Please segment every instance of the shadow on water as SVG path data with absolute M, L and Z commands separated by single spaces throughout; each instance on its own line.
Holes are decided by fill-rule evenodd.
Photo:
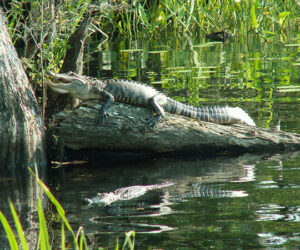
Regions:
M 296 184 L 297 179 L 287 178 L 285 172 L 289 174 L 291 164 L 299 173 L 300 169 L 299 163 L 300 153 L 270 156 L 245 155 L 238 157 L 220 157 L 206 160 L 194 158 L 155 159 L 127 164 L 113 164 L 99 165 L 95 168 L 83 167 L 66 168 L 53 171 L 51 180 L 55 180 L 54 186 L 59 186 L 57 196 L 66 210 L 69 220 L 75 225 L 83 225 L 92 246 L 113 246 L 117 237 L 121 232 L 132 230 L 137 232 L 137 246 L 143 246 L 164 247 L 172 249 L 178 247 L 192 248 L 221 246 L 226 248 L 233 247 L 260 247 L 273 244 L 267 242 L 276 241 L 276 236 L 288 243 L 291 238 L 298 237 L 296 232 L 289 228 L 283 236 L 280 232 L 290 226 L 294 229 L 299 217 L 292 219 L 298 213 L 300 208 L 293 201 L 300 189 Z M 271 218 L 278 212 L 284 221 L 281 225 L 268 225 L 278 220 Z M 108 202 L 104 203 L 102 197 L 114 197 Z M 126 189 L 123 196 L 115 196 Z M 292 195 L 286 196 L 286 192 L 296 192 Z M 147 188 L 157 184 L 156 188 Z M 277 194 L 273 193 L 275 185 Z

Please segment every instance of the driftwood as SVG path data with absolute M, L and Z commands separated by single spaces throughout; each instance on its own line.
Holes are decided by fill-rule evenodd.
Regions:
M 64 146 L 76 150 L 89 148 L 90 149 L 100 149 L 140 151 L 159 153 L 181 152 L 179 153 L 196 152 L 206 154 L 210 154 L 218 152 L 242 153 L 243 152 L 267 152 L 290 151 L 300 149 L 300 135 L 291 133 L 240 125 L 225 126 L 206 122 L 198 121 L 193 119 L 175 115 L 167 114 L 164 120 L 159 123 L 153 128 L 149 127 L 147 120 L 152 116 L 152 111 L 146 108 L 117 103 L 115 103 L 108 109 L 108 116 L 101 125 L 98 122 L 99 110 L 102 103 L 95 103 L 88 102 L 76 109 L 58 113 L 54 118 L 56 125 L 54 130 L 56 135 L 63 140 Z

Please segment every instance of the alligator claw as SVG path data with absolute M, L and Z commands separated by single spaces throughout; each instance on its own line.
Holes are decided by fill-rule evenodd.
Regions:
M 101 110 L 99 117 L 99 124 L 102 124 L 105 117 L 106 119 L 108 116 L 107 112 L 102 112 Z
M 155 116 L 151 118 L 148 122 L 148 123 L 150 127 L 153 127 L 164 117 L 160 116 Z

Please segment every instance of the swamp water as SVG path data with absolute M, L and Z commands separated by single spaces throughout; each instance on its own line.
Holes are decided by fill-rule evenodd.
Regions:
M 264 151 L 261 155 L 243 155 L 236 157 L 220 156 L 212 158 L 205 158 L 196 155 L 172 158 L 157 158 L 142 160 L 133 160 L 123 163 L 100 162 L 95 166 L 69 167 L 51 170 L 47 177 L 49 186 L 67 212 L 67 216 L 74 229 L 83 224 L 91 248 L 103 247 L 113 249 L 117 237 L 123 238 L 125 231 L 136 230 L 136 249 L 205 249 L 209 248 L 226 249 L 264 249 L 300 249 L 300 152 L 271 155 Z M 123 78 L 136 80 L 150 84 L 177 100 L 198 106 L 203 105 L 228 105 L 241 107 L 253 118 L 258 127 L 275 128 L 279 126 L 284 131 L 300 133 L 300 81 L 298 72 L 299 66 L 299 42 L 292 39 L 286 44 L 260 42 L 250 38 L 246 41 L 229 41 L 224 44 L 190 40 L 178 41 L 175 38 L 167 41 L 140 41 L 116 42 L 110 44 L 101 52 L 87 52 L 85 74 L 101 78 Z M 116 195 L 113 191 L 126 187 L 138 188 L 140 194 L 130 200 L 130 191 L 124 195 L 103 203 L 97 193 Z M 2 181 L 1 200 L 6 200 L 5 184 L 11 181 Z M 60 234 L 60 224 L 50 226 L 53 235 Z M 19 195 L 17 200 L 21 204 L 28 204 L 27 195 Z M 158 188 L 146 188 L 156 184 L 169 184 Z M 13 189 L 9 193 L 19 193 L 20 186 Z M 21 215 L 27 223 L 26 210 Z M 94 51 L 94 46 L 92 42 L 87 49 Z

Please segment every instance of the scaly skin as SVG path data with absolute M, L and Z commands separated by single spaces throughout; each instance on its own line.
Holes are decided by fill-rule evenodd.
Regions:
M 47 81 L 46 83 L 54 90 L 60 93 L 69 93 L 74 97 L 83 100 L 88 100 L 97 99 L 105 101 L 101 109 L 99 119 L 101 123 L 106 115 L 106 111 L 114 101 L 135 105 L 148 107 L 152 107 L 157 115 L 151 118 L 149 122 L 149 126 L 155 126 L 165 115 L 165 111 L 170 113 L 193 118 L 198 120 L 216 123 L 219 124 L 244 124 L 252 126 L 256 125 L 246 112 L 240 108 L 236 107 L 196 107 L 178 102 L 168 97 L 162 93 L 151 87 L 137 82 L 125 80 L 118 80 L 114 79 L 108 80 L 101 80 L 76 74 L 71 72 L 68 74 L 58 74 L 48 71 L 47 73 L 53 78 L 52 82 Z

